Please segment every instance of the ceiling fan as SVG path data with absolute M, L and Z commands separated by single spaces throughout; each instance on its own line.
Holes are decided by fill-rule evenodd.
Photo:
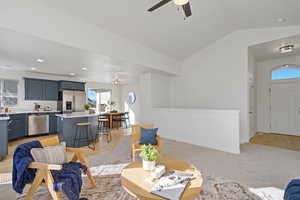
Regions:
M 186 17 L 190 17 L 192 15 L 191 8 L 189 0 L 161 0 L 161 1 L 149 9 L 147 10 L 150 12 L 151 12 L 159 8 L 172 1 L 177 5 L 180 6 L 182 6 L 183 9 Z

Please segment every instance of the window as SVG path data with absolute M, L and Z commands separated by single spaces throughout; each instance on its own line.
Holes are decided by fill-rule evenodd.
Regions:
M 281 67 L 273 70 L 272 73 L 272 80 L 278 80 L 287 79 L 300 78 L 300 68 L 296 66 L 289 65 L 285 65 Z
M 109 106 L 108 104 L 111 100 L 111 90 L 103 89 L 88 89 L 88 104 L 93 108 L 98 111 L 102 112 L 106 112 Z
M 104 92 L 100 92 L 100 102 L 101 100 L 100 104 L 103 104 L 108 105 L 109 101 L 111 101 L 111 91 L 102 91 Z
M 88 89 L 88 103 L 92 108 L 96 108 L 97 104 L 97 94 L 96 90 L 92 89 Z
M 0 79 L 0 106 L 16 106 L 18 103 L 18 81 L 14 80 L 10 80 Z

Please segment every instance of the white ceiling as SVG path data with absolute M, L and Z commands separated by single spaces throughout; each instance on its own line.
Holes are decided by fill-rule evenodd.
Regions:
M 252 46 L 249 49 L 255 58 L 256 61 L 262 61 L 270 59 L 280 58 L 288 56 L 296 55 L 300 55 L 300 35 L 296 35 L 291 37 L 285 38 L 260 44 Z M 295 48 L 293 52 L 291 52 L 283 54 L 279 52 L 279 48 L 282 46 L 287 45 L 291 44 L 295 45 Z
M 296 25 L 300 24 L 300 0 L 191 0 L 193 16 L 184 21 L 182 11 L 177 11 L 176 6 L 171 3 L 150 14 L 145 11 L 160 0 L 111 0 L 107 1 L 99 0 L 38 0 L 37 3 L 40 3 L 47 7 L 53 8 L 85 20 L 89 23 L 95 24 L 102 28 L 106 29 L 156 50 L 176 59 L 181 60 L 197 51 L 227 34 L 239 29 L 256 28 Z M 280 24 L 276 19 L 281 18 L 288 20 Z
M 106 82 L 110 83 L 114 78 L 118 77 L 121 81 L 123 83 L 129 82 L 135 78 L 140 74 L 146 72 L 158 72 L 143 66 L 137 65 L 88 52 L 83 50 L 71 47 L 54 42 L 23 34 L 3 29 L 0 29 L 0 68 L 21 71 L 34 71 L 30 68 L 36 68 L 36 72 L 47 73 L 56 75 L 69 76 L 70 73 L 75 73 L 75 78 L 87 81 Z M 36 59 L 43 59 L 44 63 L 38 63 Z M 82 70 L 83 66 L 89 69 L 86 71 Z

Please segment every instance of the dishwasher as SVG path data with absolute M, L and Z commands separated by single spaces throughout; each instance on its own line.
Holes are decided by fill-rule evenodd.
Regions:
M 49 133 L 49 115 L 43 114 L 32 114 L 28 116 L 28 134 L 29 136 L 34 135 L 45 134 Z

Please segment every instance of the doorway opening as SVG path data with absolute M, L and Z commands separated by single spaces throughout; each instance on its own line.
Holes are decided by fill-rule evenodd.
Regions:
M 294 36 L 264 43 L 259 44 L 249 47 L 249 61 L 248 65 L 249 79 L 248 85 L 249 133 L 250 143 L 265 145 L 300 151 L 300 48 L 295 48 L 294 51 L 287 53 L 281 53 L 279 47 L 287 41 L 296 45 L 300 40 L 300 35 Z

